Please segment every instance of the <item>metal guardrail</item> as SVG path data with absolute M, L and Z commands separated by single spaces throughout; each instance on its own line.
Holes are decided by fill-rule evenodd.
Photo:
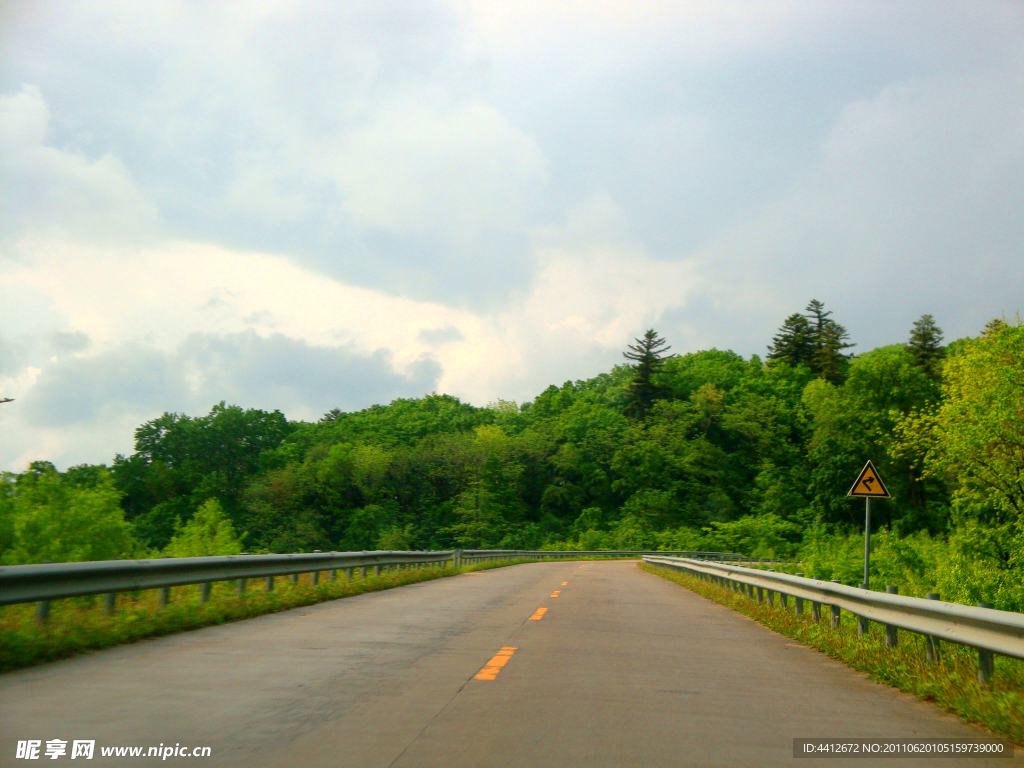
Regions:
M 379 574 L 381 567 L 416 566 L 449 562 L 459 554 L 457 550 L 430 552 L 395 552 L 391 551 L 223 556 L 100 561 L 0 567 L 0 605 L 105 593 L 151 589 L 238 579 L 265 578 L 331 571 L 334 579 L 338 570 L 346 570 L 350 578 L 356 568 L 362 568 L 364 576 L 371 567 Z
M 940 601 L 937 594 L 927 599 L 898 595 L 892 586 L 885 593 L 846 586 L 836 581 L 832 582 L 774 572 L 661 555 L 650 555 L 643 558 L 646 562 L 690 573 L 728 588 L 744 592 L 774 606 L 774 594 L 779 593 L 781 607 L 787 607 L 789 597 L 794 598 L 794 611 L 802 614 L 804 601 L 811 602 L 813 620 L 819 620 L 821 605 L 830 606 L 833 626 L 839 626 L 843 609 L 859 617 L 858 628 L 861 634 L 865 633 L 871 620 L 886 626 L 887 648 L 897 645 L 897 628 L 925 635 L 929 660 L 937 659 L 941 640 L 979 649 L 979 682 L 986 683 L 993 670 L 993 653 L 1024 660 L 1024 614 L 997 610 L 983 603 L 976 607 Z
M 249 579 L 266 578 L 266 590 L 273 590 L 275 576 L 289 576 L 295 582 L 302 573 L 313 573 L 313 585 L 318 584 L 321 572 L 329 572 L 331 580 L 335 580 L 339 570 L 344 570 L 348 579 L 354 579 L 357 569 L 363 577 L 396 569 L 451 566 L 456 568 L 465 563 L 513 559 L 563 559 L 583 556 L 638 557 L 648 553 L 624 551 L 578 552 L 568 551 L 473 550 L 445 550 L 441 551 L 378 551 L 224 556 L 56 563 L 0 567 L 0 605 L 38 602 L 37 619 L 48 619 L 50 600 L 105 593 L 107 612 L 113 612 L 117 593 L 161 588 L 161 604 L 168 604 L 171 587 L 195 584 L 202 584 L 201 600 L 208 601 L 213 582 L 235 580 L 239 596 L 244 592 Z M 684 552 L 671 554 L 702 558 L 738 559 L 743 556 L 733 553 Z

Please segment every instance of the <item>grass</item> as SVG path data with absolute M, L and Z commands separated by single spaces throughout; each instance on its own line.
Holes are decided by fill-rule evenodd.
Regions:
M 534 561 L 530 560 L 506 560 L 471 564 L 454 570 L 450 567 L 403 570 L 346 581 L 344 571 L 339 572 L 338 580 L 332 582 L 322 573 L 319 585 L 312 585 L 312 574 L 302 574 L 296 583 L 279 576 L 272 591 L 265 591 L 265 579 L 250 579 L 245 594 L 238 597 L 234 581 L 213 583 L 209 601 L 201 603 L 199 584 L 172 588 L 169 604 L 160 606 L 158 590 L 119 594 L 116 610 L 110 616 L 104 611 L 102 596 L 63 599 L 52 603 L 49 620 L 42 623 L 35 621 L 36 607 L 34 603 L 0 607 L 0 673 L 140 640 L 249 618 L 322 602 L 459 574 Z
M 926 662 L 924 636 L 900 629 L 896 649 L 886 649 L 884 627 L 872 621 L 868 635 L 858 638 L 856 617 L 844 611 L 840 629 L 832 629 L 827 607 L 822 607 L 822 621 L 812 622 L 808 603 L 802 616 L 795 615 L 790 601 L 789 610 L 759 602 L 742 594 L 686 574 L 642 563 L 639 567 L 746 615 L 775 631 L 823 652 L 876 680 L 916 695 L 1019 745 L 1024 743 L 1024 661 L 996 656 L 995 671 L 987 686 L 979 686 L 977 679 L 977 653 L 974 649 L 942 642 L 939 663 L 930 664 Z

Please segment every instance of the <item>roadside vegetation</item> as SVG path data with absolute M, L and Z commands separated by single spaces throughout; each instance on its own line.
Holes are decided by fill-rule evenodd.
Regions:
M 918 696 L 1019 745 L 1024 743 L 1024 662 L 997 655 L 994 674 L 986 686 L 979 685 L 977 679 L 977 651 L 950 643 L 940 643 L 939 663 L 929 664 L 926 660 L 923 636 L 903 630 L 899 631 L 897 648 L 886 649 L 884 627 L 872 621 L 868 635 L 858 638 L 856 617 L 844 612 L 840 628 L 834 630 L 828 617 L 814 623 L 808 612 L 797 617 L 792 609 L 760 603 L 742 594 L 686 574 L 642 563 L 641 568 L 742 613 L 777 632 L 818 650 L 881 682 Z

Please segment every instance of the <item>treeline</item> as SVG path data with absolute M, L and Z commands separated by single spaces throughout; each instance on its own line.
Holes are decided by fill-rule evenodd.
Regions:
M 282 414 L 218 404 L 204 417 L 167 413 L 136 429 L 135 454 L 116 457 L 110 466 L 79 466 L 62 473 L 39 461 L 22 474 L 4 474 L 0 497 L 0 562 L 9 563 L 90 559 L 172 553 L 445 548 L 721 548 L 786 558 L 824 546 L 822 537 L 850 536 L 863 526 L 863 504 L 844 495 L 867 458 L 873 460 L 894 497 L 873 507 L 873 523 L 896 540 L 922 535 L 954 546 L 1019 582 L 1024 560 L 1024 326 L 993 320 L 978 337 L 943 346 L 941 330 L 927 314 L 914 324 L 906 341 L 852 356 L 848 333 L 819 302 L 811 302 L 806 311 L 787 318 L 763 360 L 716 349 L 671 357 L 664 341 L 652 330 L 626 351 L 627 362 L 591 379 L 551 386 L 527 404 L 499 401 L 481 409 L 437 393 L 348 413 L 333 410 L 316 423 L 289 422 Z

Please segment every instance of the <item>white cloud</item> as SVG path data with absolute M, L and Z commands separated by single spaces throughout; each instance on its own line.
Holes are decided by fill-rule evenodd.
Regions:
M 440 234 L 451 240 L 464 241 L 486 230 L 508 231 L 522 226 L 527 202 L 539 193 L 547 174 L 543 154 L 535 143 L 492 108 L 482 104 L 469 104 L 449 114 L 440 114 L 415 103 L 402 105 L 345 138 L 333 168 L 335 180 L 345 197 L 345 206 L 360 227 L 377 227 L 399 234 Z
M 159 216 L 155 207 L 135 184 L 129 171 L 119 159 L 108 153 L 94 160 L 78 152 L 63 150 L 47 143 L 51 111 L 38 87 L 25 84 L 17 94 L 0 96 L 0 169 L 4 182 L 0 196 L 7 238 L 13 233 L 30 231 L 34 234 L 61 232 L 99 241 L 122 240 L 148 233 L 159 223 Z
M 1015 3 L 979 0 L 967 12 L 956 3 L 770 2 L 422 2 L 94 3 L 74 6 L 43 0 L 9 17 L 0 33 L 0 216 L 0 393 L 19 398 L 0 413 L 20 444 L 0 444 L 0 467 L 50 455 L 104 460 L 129 446 L 133 426 L 169 408 L 205 409 L 222 397 L 310 416 L 329 402 L 332 387 L 357 392 L 361 365 L 381 398 L 429 385 L 476 402 L 534 396 L 548 384 L 606 371 L 633 337 L 654 325 L 680 352 L 714 345 L 760 353 L 782 319 L 814 297 L 826 301 L 862 348 L 898 340 L 915 317 L 931 311 L 952 337 L 976 331 L 988 316 L 1019 308 L 1024 152 L 1020 39 L 1024 24 Z
M 913 80 L 885 86 L 876 96 L 851 102 L 842 110 L 821 148 L 820 161 L 796 179 L 789 189 L 702 250 L 698 260 L 717 301 L 745 322 L 761 317 L 753 329 L 761 340 L 788 313 L 799 310 L 814 296 L 837 308 L 863 349 L 899 340 L 922 313 L 934 313 L 951 338 L 977 333 L 987 318 L 1019 307 L 1019 286 L 1024 274 L 1018 255 L 1024 239 L 1024 108 L 1013 95 L 1024 88 L 1024 62 L 963 76 Z

